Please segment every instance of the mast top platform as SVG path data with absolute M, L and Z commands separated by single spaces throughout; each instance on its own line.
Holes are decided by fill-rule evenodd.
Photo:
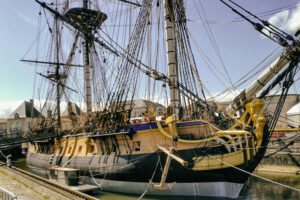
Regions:
M 71 9 L 70 9 L 66 12 L 65 17 L 72 21 L 72 22 L 85 29 L 90 30 L 100 28 L 101 24 L 107 19 L 107 15 L 106 14 L 99 11 L 83 8 L 73 8 Z

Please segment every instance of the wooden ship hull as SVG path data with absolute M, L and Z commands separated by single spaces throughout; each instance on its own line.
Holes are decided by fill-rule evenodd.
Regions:
M 212 122 L 196 121 L 180 122 L 173 116 L 161 121 L 136 124 L 120 130 L 115 133 L 106 133 L 102 131 L 96 131 L 92 133 L 66 136 L 59 140 L 37 143 L 30 143 L 27 158 L 28 167 L 38 168 L 48 170 L 52 167 L 57 166 L 79 169 L 82 176 L 88 177 L 89 182 L 100 186 L 103 190 L 126 193 L 142 194 L 150 183 L 147 194 L 160 195 L 209 196 L 238 197 L 243 185 L 250 175 L 242 171 L 244 170 L 250 173 L 256 168 L 264 154 L 268 136 L 266 118 L 258 115 L 264 104 L 261 100 L 254 100 L 241 119 L 244 122 L 237 122 L 227 131 L 217 130 Z M 241 129 L 246 123 L 255 127 L 255 134 Z M 171 136 L 177 133 L 179 138 L 176 142 Z
M 269 36 L 272 40 L 285 47 L 283 53 L 271 63 L 257 79 L 240 93 L 226 109 L 219 107 L 211 94 L 200 79 L 190 42 L 186 21 L 184 1 L 180 0 L 149 1 L 145 0 L 141 4 L 125 1 L 120 2 L 140 7 L 136 17 L 135 26 L 128 36 L 124 45 L 119 45 L 121 39 L 108 32 L 103 32 L 107 27 L 100 29 L 101 25 L 109 17 L 100 11 L 100 6 L 90 4 L 88 0 L 82 0 L 82 7 L 69 8 L 69 0 L 61 11 L 50 4 L 37 0 L 35 1 L 54 16 L 54 32 L 49 28 L 52 35 L 50 46 L 53 48 L 47 57 L 51 62 L 32 61 L 41 64 L 48 64 L 48 71 L 37 74 L 50 83 L 46 97 L 50 104 L 44 103 L 43 111 L 53 111 L 54 116 L 40 117 L 30 135 L 53 133 L 57 136 L 45 141 L 33 141 L 28 144 L 27 165 L 32 168 L 47 170 L 60 167 L 79 171 L 82 180 L 100 186 L 103 190 L 126 193 L 140 194 L 191 196 L 238 197 L 243 185 L 264 156 L 272 130 L 277 121 L 281 108 L 296 71 L 299 60 L 299 41 L 288 35 L 278 38 L 279 32 L 272 28 L 267 28 L 276 33 L 275 37 Z M 163 115 L 168 117 L 164 120 L 152 120 L 142 123 L 131 122 L 136 99 L 146 90 L 152 95 L 159 94 L 158 102 L 164 100 L 163 93 L 166 97 L 167 108 Z M 63 130 L 60 106 L 62 99 L 68 102 L 85 99 L 85 113 L 79 112 L 78 116 L 71 109 L 67 111 L 73 126 L 68 132 Z M 282 94 L 272 118 L 269 117 L 263 100 L 270 91 L 284 79 Z M 66 41 L 74 37 L 67 59 L 62 55 L 62 41 Z M 148 107 L 141 117 L 155 118 L 162 115 L 157 114 L 155 107 Z M 156 55 L 157 63 L 148 64 L 144 62 L 146 55 Z M 165 37 L 157 36 L 156 48 L 152 48 L 151 36 L 165 32 Z M 255 23 L 256 29 L 267 36 L 261 29 L 269 23 Z M 161 24 L 154 33 L 148 30 L 149 24 Z M 156 15 L 152 8 L 159 8 L 157 12 L 162 13 L 156 18 L 150 18 Z M 82 74 L 78 74 L 76 69 L 70 67 L 83 67 Z M 83 65 L 74 65 L 76 61 L 82 61 Z M 79 76 L 80 84 L 72 76 Z M 55 100 L 55 110 L 50 105 Z M 112 33 L 118 32 L 112 25 Z M 107 13 L 119 13 L 119 9 L 112 12 Z M 242 117 L 236 118 L 237 112 Z M 237 89 L 233 84 L 232 89 Z

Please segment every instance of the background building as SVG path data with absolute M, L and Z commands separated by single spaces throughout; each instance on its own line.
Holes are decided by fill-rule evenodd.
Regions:
M 299 103 L 300 97 L 300 95 L 298 94 L 288 94 L 286 98 L 286 100 L 284 104 L 279 118 L 276 125 L 276 129 L 288 128 L 292 128 L 288 126 L 290 122 L 289 121 L 287 117 L 287 112 L 294 106 Z M 270 114 L 273 115 L 279 100 L 280 96 L 281 95 L 272 95 L 274 96 L 269 96 L 266 101 L 267 109 Z
M 297 104 L 292 107 L 292 108 L 287 111 L 286 116 L 287 114 L 287 119 L 288 125 L 289 127 L 296 128 L 300 127 L 300 103 Z
M 26 132 L 30 130 L 34 125 L 34 124 L 39 116 L 40 116 L 40 112 L 36 109 L 34 107 L 34 101 L 30 99 L 30 102 L 25 101 L 15 110 L 11 113 L 7 119 L 7 133 L 10 134 L 21 132 Z
M 3 119 L 0 119 L 0 138 L 1 136 L 2 135 L 7 133 L 7 120 Z
M 300 113 L 299 115 L 300 109 L 300 103 L 299 105 L 300 98 L 300 94 L 288 94 L 286 98 L 286 100 L 281 111 L 281 113 L 276 125 L 275 129 L 291 128 L 290 124 L 294 127 L 299 127 L 300 121 Z M 271 95 L 266 98 L 265 103 L 266 108 L 268 113 L 272 114 L 273 115 L 279 100 L 280 96 L 281 95 Z M 229 102 L 217 102 L 217 105 L 225 109 L 226 109 L 229 104 L 230 106 L 231 101 Z M 291 124 L 291 120 L 296 121 L 297 121 L 298 126 L 295 123 Z M 297 110 L 298 108 L 298 115 L 296 114 Z M 295 105 L 298 104 L 298 107 Z M 293 109 L 291 108 L 294 107 Z
M 148 100 L 142 99 L 138 99 L 140 100 L 134 100 L 133 103 L 133 109 L 131 113 L 131 117 L 139 117 L 146 116 L 144 117 L 158 116 L 162 116 L 166 110 L 166 108 L 162 105 L 158 103 L 153 102 Z M 127 102 L 126 105 L 125 109 L 129 109 L 130 105 L 130 103 L 129 101 L 127 105 Z

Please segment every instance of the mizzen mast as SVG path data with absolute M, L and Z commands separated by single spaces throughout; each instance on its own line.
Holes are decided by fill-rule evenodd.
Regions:
M 167 54 L 168 72 L 169 83 L 170 95 L 171 107 L 173 110 L 173 114 L 179 114 L 181 105 L 180 100 L 180 96 L 178 86 L 178 67 L 176 51 L 176 43 L 174 19 L 173 5 L 172 0 L 164 0 L 165 29 L 166 39 Z

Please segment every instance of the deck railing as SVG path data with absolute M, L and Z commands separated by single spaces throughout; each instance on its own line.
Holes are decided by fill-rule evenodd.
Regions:
M 40 133 L 35 135 L 27 135 L 23 133 L 25 132 L 19 132 L 10 134 L 6 134 L 0 135 L 0 150 L 1 148 L 5 148 L 8 146 L 13 145 L 17 145 L 23 143 L 32 141 L 49 139 L 55 137 L 56 137 L 56 133 L 54 131 L 50 132 L 45 131 L 44 133 Z

